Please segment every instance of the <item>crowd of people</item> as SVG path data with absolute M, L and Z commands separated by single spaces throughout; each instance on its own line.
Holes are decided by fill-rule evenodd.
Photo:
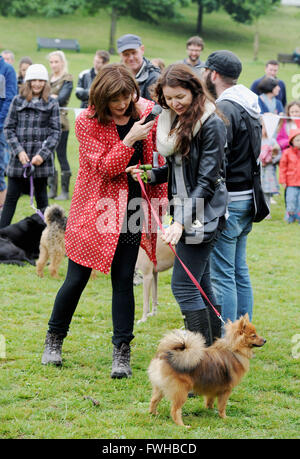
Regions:
M 211 53 L 205 61 L 199 60 L 205 44 L 200 36 L 191 37 L 186 44 L 187 58 L 166 67 L 162 59 L 147 60 L 141 37 L 127 33 L 116 41 L 121 63 L 111 64 L 107 51 L 96 50 L 92 68 L 80 72 L 75 92 L 83 110 L 76 119 L 75 131 L 79 144 L 79 169 L 73 194 L 65 237 L 68 268 L 65 280 L 55 299 L 47 333 L 42 363 L 62 364 L 62 343 L 67 334 L 75 310 L 93 269 L 111 275 L 112 290 L 113 358 L 111 378 L 131 377 L 130 350 L 134 325 L 134 302 L 133 279 L 139 247 L 143 247 L 151 260 L 155 263 L 156 226 L 151 209 L 143 207 L 132 230 L 133 211 L 131 203 L 143 197 L 138 181 L 139 165 L 150 164 L 154 167 L 146 172 L 146 190 L 150 199 L 168 200 L 172 222 L 161 236 L 165 243 L 174 245 L 178 256 L 189 268 L 206 294 L 205 299 L 179 261 L 175 259 L 171 287 L 187 329 L 202 333 L 208 347 L 222 333 L 221 323 L 209 303 L 213 304 L 225 320 L 234 321 L 246 312 L 252 319 L 253 293 L 246 258 L 247 238 L 252 228 L 254 208 L 252 155 L 261 162 L 262 185 L 269 207 L 279 190 L 279 182 L 285 187 L 286 219 L 288 223 L 300 221 L 300 101 L 287 102 L 285 83 L 277 78 L 279 63 L 273 60 L 267 62 L 264 75 L 253 83 L 250 89 L 237 82 L 243 69 L 241 61 L 232 51 L 221 50 Z M 11 223 L 20 194 L 28 191 L 28 166 L 32 175 L 37 208 L 43 211 L 49 205 L 48 199 L 69 200 L 71 170 L 67 153 L 69 126 L 67 106 L 73 89 L 73 79 L 64 53 L 56 50 L 48 55 L 51 76 L 43 64 L 35 63 L 27 56 L 21 59 L 17 76 L 13 68 L 14 54 L 7 49 L 0 54 L 0 184 L 1 228 Z M 277 129 L 270 135 L 264 114 L 278 115 L 280 121 Z M 155 120 L 145 119 L 157 103 L 163 110 Z M 58 197 L 58 171 L 54 169 L 55 151 L 61 170 L 61 193 Z M 166 209 L 159 208 L 160 218 Z

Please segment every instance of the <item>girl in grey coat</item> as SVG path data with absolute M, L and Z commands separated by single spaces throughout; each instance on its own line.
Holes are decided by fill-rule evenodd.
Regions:
M 47 187 L 47 177 L 54 175 L 54 151 L 60 137 L 60 120 L 58 101 L 50 97 L 50 86 L 48 82 L 48 72 L 42 64 L 35 64 L 28 67 L 25 77 L 25 82 L 20 94 L 13 99 L 4 126 L 4 131 L 10 150 L 10 159 L 7 170 L 8 182 L 8 188 L 0 222 L 0 229 L 10 224 L 14 214 L 18 200 L 22 192 L 28 193 L 29 187 L 29 179 L 24 177 L 24 166 L 30 163 L 34 166 L 33 175 L 34 194 L 38 210 L 42 211 L 48 206 Z

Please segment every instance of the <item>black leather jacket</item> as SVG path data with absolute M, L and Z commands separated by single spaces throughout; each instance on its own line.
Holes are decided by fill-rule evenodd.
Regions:
M 211 201 L 214 195 L 216 186 L 223 173 L 223 167 L 225 154 L 224 150 L 226 143 L 226 128 L 222 120 L 216 114 L 212 114 L 205 122 L 199 132 L 192 140 L 189 155 L 183 159 L 183 173 L 188 197 L 193 198 L 204 198 L 204 200 Z M 151 180 L 151 184 L 155 185 L 168 181 L 168 195 L 170 202 L 177 193 L 174 172 L 174 155 L 168 157 L 165 165 L 160 168 L 156 168 L 152 169 Z M 226 209 L 226 203 L 224 203 L 224 209 L 220 212 L 224 216 Z

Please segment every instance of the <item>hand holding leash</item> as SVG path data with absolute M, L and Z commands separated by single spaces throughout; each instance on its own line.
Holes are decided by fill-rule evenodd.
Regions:
M 172 245 L 176 245 L 180 239 L 182 235 L 183 229 L 183 225 L 176 221 L 164 230 L 166 231 L 160 235 L 161 239 L 167 244 L 171 243 Z

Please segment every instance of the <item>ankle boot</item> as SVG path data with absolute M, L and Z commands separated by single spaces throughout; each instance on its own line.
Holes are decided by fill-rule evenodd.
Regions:
M 210 320 L 212 335 L 212 342 L 214 342 L 217 338 L 221 338 L 221 321 L 216 314 L 210 305 L 207 306 L 209 312 Z M 222 313 L 220 305 L 214 305 L 215 309 L 221 314 Z
M 130 366 L 130 347 L 127 343 L 122 343 L 122 345 L 118 348 L 115 344 L 113 350 L 113 358 L 112 367 L 111 378 L 127 378 L 131 376 L 132 372 Z
M 55 200 L 68 200 L 69 198 L 69 186 L 71 174 L 71 171 L 62 171 L 61 176 L 61 194 L 55 198 L 57 199 Z
M 49 364 L 53 364 L 58 366 L 62 365 L 62 356 L 61 354 L 62 350 L 62 346 L 64 337 L 62 335 L 58 335 L 54 333 L 50 333 L 49 330 L 46 335 L 44 352 L 42 358 L 42 364 L 46 365 Z
M 212 343 L 212 333 L 211 329 L 209 313 L 207 309 L 200 310 L 190 311 L 186 311 L 182 314 L 184 315 L 184 320 L 185 328 L 190 331 L 195 332 L 201 333 L 205 338 L 206 346 L 210 346 Z
M 54 172 L 54 176 L 50 176 L 47 181 L 48 185 L 50 188 L 48 195 L 49 196 L 47 197 L 52 199 L 56 197 L 57 193 L 58 177 L 58 173 L 56 169 Z

